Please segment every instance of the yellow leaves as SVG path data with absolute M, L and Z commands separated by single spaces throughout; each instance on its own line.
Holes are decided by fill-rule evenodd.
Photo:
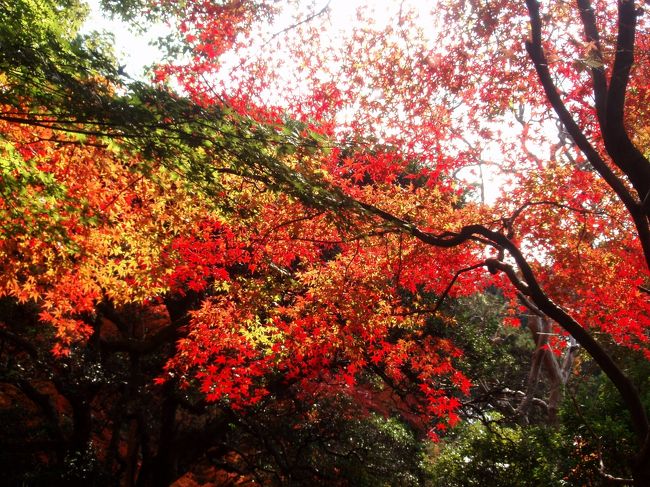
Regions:
M 44 312 L 41 319 L 55 327 L 62 342 L 70 342 L 76 328 L 78 338 L 84 338 L 84 325 L 76 319 L 82 313 L 91 312 L 99 301 L 110 298 L 116 305 L 143 301 L 169 292 L 168 277 L 171 273 L 167 254 L 171 241 L 180 233 L 191 233 L 198 221 L 215 212 L 214 204 L 187 191 L 183 183 L 160 167 L 152 167 L 148 178 L 132 170 L 140 163 L 136 159 L 127 161 L 118 158 L 115 153 L 100 147 L 80 145 L 78 139 L 60 146 L 45 141 L 53 136 L 47 130 L 0 123 L 1 152 L 12 151 L 12 161 L 25 166 L 26 177 L 32 177 L 30 171 L 38 169 L 41 179 L 56 185 L 60 198 L 45 201 L 44 206 L 52 211 L 52 215 L 35 215 L 36 222 L 32 228 L 16 225 L 21 231 L 12 233 L 0 241 L 0 296 L 12 296 L 21 302 L 35 301 Z M 27 193 L 14 201 L 16 215 L 30 213 L 30 199 L 49 196 L 42 193 Z M 61 234 L 51 234 L 49 225 L 54 218 L 58 220 Z
M 272 320 L 267 320 L 267 323 L 262 323 L 259 317 L 257 316 L 245 321 L 240 328 L 241 335 L 252 344 L 253 344 L 255 348 L 261 351 L 270 352 L 272 347 L 282 336 L 282 335 L 274 325 Z

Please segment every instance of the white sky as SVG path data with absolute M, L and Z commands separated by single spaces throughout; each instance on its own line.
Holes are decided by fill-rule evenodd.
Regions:
M 161 59 L 162 54 L 156 47 L 151 45 L 152 41 L 168 32 L 168 27 L 162 24 L 150 26 L 145 34 L 136 34 L 130 30 L 127 23 L 112 19 L 103 16 L 98 0 L 86 0 L 92 10 L 82 28 L 82 33 L 87 33 L 93 31 L 105 31 L 113 34 L 115 53 L 120 63 L 126 65 L 125 72 L 134 79 L 144 79 L 144 73 L 145 67 L 150 65 Z
M 139 34 L 130 30 L 127 23 L 111 19 L 103 14 L 98 0 L 85 0 L 91 10 L 87 20 L 82 28 L 82 32 L 105 31 L 113 34 L 115 41 L 115 52 L 121 64 L 126 65 L 126 71 L 131 77 L 141 79 L 143 75 L 144 68 L 161 59 L 162 53 L 150 43 L 169 32 L 169 27 L 163 24 L 148 26 L 145 34 Z M 329 4 L 330 18 L 334 29 L 344 29 L 354 22 L 357 8 L 362 5 L 371 5 L 376 17 L 382 23 L 391 10 L 381 7 L 390 4 L 394 5 L 394 1 L 388 0 L 384 2 L 377 0 L 370 2 L 362 0 L 320 0 L 316 4 L 314 11 L 320 11 L 325 5 Z M 293 24 L 294 20 L 281 15 L 277 20 L 277 27 L 275 31 L 279 31 Z
M 125 71 L 133 79 L 146 80 L 145 68 L 162 59 L 162 52 L 150 43 L 168 33 L 170 28 L 163 24 L 148 26 L 146 34 L 137 33 L 129 28 L 128 24 L 103 15 L 98 0 L 86 0 L 90 7 L 91 11 L 83 27 L 81 32 L 105 31 L 113 34 L 115 53 L 120 63 L 126 66 Z M 388 16 L 394 13 L 395 1 L 341 0 L 329 0 L 330 18 L 333 31 L 349 29 L 355 22 L 357 9 L 362 5 L 369 5 L 378 23 L 382 24 L 388 20 Z M 495 199 L 502 184 L 501 178 L 496 174 L 494 167 L 486 166 L 484 170 L 484 186 L 486 202 L 490 203 Z M 277 20 L 277 26 L 271 26 L 271 32 L 277 32 L 293 24 L 295 20 L 281 15 Z M 317 13 L 327 4 L 327 0 L 318 0 L 314 9 Z M 479 175 L 472 175 L 469 170 L 463 172 L 462 177 L 472 180 L 477 180 Z M 498 154 L 486 147 L 487 159 L 498 159 Z M 387 8 L 389 1 L 393 8 Z

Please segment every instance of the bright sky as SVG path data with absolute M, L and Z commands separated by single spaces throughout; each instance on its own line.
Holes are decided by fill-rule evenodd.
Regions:
M 161 58 L 161 53 L 151 42 L 169 32 L 169 27 L 162 24 L 150 26 L 145 34 L 138 34 L 130 30 L 127 23 L 105 17 L 102 13 L 99 0 L 86 0 L 92 10 L 81 32 L 104 31 L 112 33 L 115 39 L 115 51 L 121 63 L 126 65 L 126 71 L 132 78 L 142 78 L 144 68 L 152 64 Z M 334 29 L 347 29 L 354 21 L 356 12 L 359 6 L 369 4 L 368 0 L 319 0 L 316 4 L 314 11 L 318 12 L 327 4 L 329 8 L 331 21 Z M 371 7 L 380 23 L 384 21 L 391 10 L 381 7 L 387 5 L 389 1 L 376 0 L 370 3 Z M 280 16 L 277 22 L 276 31 L 280 31 L 292 24 L 294 20 Z M 394 1 L 389 2 L 394 6 Z
M 125 71 L 132 79 L 146 80 L 145 68 L 153 64 L 161 59 L 163 53 L 150 43 L 169 32 L 169 27 L 161 24 L 148 27 L 147 32 L 142 34 L 130 30 L 127 23 L 103 16 L 98 0 L 86 0 L 92 10 L 81 32 L 105 31 L 113 34 L 115 51 L 120 63 L 125 65 Z M 378 24 L 382 24 L 390 20 L 389 16 L 395 14 L 395 1 L 387 1 L 377 0 L 370 2 L 363 0 L 318 0 L 313 11 L 318 12 L 328 3 L 330 13 L 329 18 L 334 32 L 341 30 L 349 30 L 355 21 L 357 8 L 366 4 L 373 12 Z M 493 201 L 496 196 L 501 185 L 500 178 L 494 173 L 494 168 L 488 166 L 483 168 L 485 199 L 489 202 Z M 287 16 L 281 16 L 277 20 L 277 25 L 271 27 L 271 32 L 278 32 L 292 25 L 295 21 Z M 479 175 L 464 171 L 462 177 L 472 180 L 477 180 Z M 486 148 L 488 159 L 493 159 L 498 155 Z M 419 6 L 416 1 L 406 2 Z M 389 2 L 393 8 L 387 8 Z
M 151 45 L 152 41 L 168 32 L 168 28 L 164 25 L 152 25 L 145 34 L 136 34 L 130 30 L 127 23 L 112 19 L 103 16 L 98 0 L 86 0 L 92 10 L 81 31 L 87 33 L 93 31 L 105 31 L 113 34 L 115 51 L 120 63 L 126 65 L 125 72 L 134 79 L 144 79 L 144 73 L 145 67 L 151 65 L 161 58 L 161 53 L 156 47 Z

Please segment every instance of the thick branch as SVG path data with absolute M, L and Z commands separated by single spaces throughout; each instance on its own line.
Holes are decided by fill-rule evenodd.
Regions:
M 640 441 L 644 442 L 649 430 L 648 419 L 643 405 L 636 389 L 607 352 L 579 323 L 557 304 L 552 301 L 540 286 L 532 269 L 519 249 L 509 240 L 499 233 L 484 229 L 484 236 L 488 237 L 506 249 L 515 260 L 528 287 L 528 292 L 524 293 L 545 315 L 554 320 L 571 335 L 592 357 L 618 390 L 630 413 L 635 432 Z
M 566 130 L 594 168 L 615 192 L 630 214 L 635 224 L 646 261 L 646 265 L 650 268 L 650 228 L 645 209 L 641 203 L 647 194 L 640 195 L 640 200 L 635 199 L 625 185 L 605 162 L 589 141 L 566 107 L 554 83 L 549 70 L 547 60 L 542 45 L 541 29 L 542 27 L 538 0 L 525 0 L 529 13 L 531 29 L 531 38 L 526 43 L 526 48 L 535 68 L 547 98 Z M 620 164 L 619 159 L 625 155 L 618 155 L 620 149 L 616 149 L 614 154 L 610 153 L 615 162 L 630 178 L 634 185 L 634 179 Z M 640 161 L 636 159 L 634 163 L 638 170 L 645 172 L 642 168 L 649 164 L 641 155 L 644 160 Z M 624 73 L 623 67 L 619 67 L 619 75 Z M 645 181 L 650 181 L 650 172 Z M 607 147 L 609 153 L 611 147 Z M 608 112 L 610 102 L 608 101 Z
M 101 341 L 101 346 L 108 351 L 121 352 L 129 352 L 141 354 L 145 354 L 150 353 L 156 350 L 165 343 L 173 343 L 180 337 L 179 324 L 173 324 L 161 328 L 157 333 L 147 340 L 130 339 L 112 341 L 104 340 Z
M 580 16 L 584 29 L 586 43 L 593 45 L 592 51 L 587 54 L 595 57 L 596 63 L 592 63 L 591 71 L 595 102 L 599 124 L 604 127 L 607 110 L 607 92 L 608 88 L 607 83 L 601 45 L 594 10 L 591 4 L 590 0 L 579 0 L 577 1 L 580 12 Z
M 31 342 L 0 326 L 0 337 L 4 338 L 16 345 L 25 351 L 33 359 L 39 361 L 39 354 L 37 349 Z M 1 321 L 0 325 L 2 325 Z
M 512 267 L 495 259 L 488 259 L 485 264 L 505 272 L 513 284 L 523 295 L 527 296 L 542 313 L 555 321 L 575 339 L 592 357 L 618 390 L 631 416 L 634 429 L 642 447 L 645 443 L 650 429 L 645 409 L 634 386 L 603 347 L 576 320 L 557 304 L 551 300 L 541 287 L 532 269 L 524 256 L 517 246 L 503 234 L 491 230 L 481 225 L 469 225 L 456 232 L 447 232 L 437 235 L 421 231 L 417 226 L 369 205 L 365 205 L 370 213 L 380 216 L 387 215 L 387 220 L 397 224 L 400 228 L 425 243 L 439 247 L 454 247 L 471 240 L 485 242 L 493 247 L 507 251 L 515 261 L 521 274 L 521 279 Z
M 624 115 L 626 91 L 629 83 L 630 74 L 634 61 L 634 52 L 635 34 L 637 19 L 637 13 L 634 0 L 618 0 L 618 32 L 615 56 L 607 99 L 605 124 L 601 128 L 606 148 L 615 163 L 629 178 L 641 201 L 645 200 L 650 192 L 650 163 L 634 145 L 627 134 L 624 123 Z

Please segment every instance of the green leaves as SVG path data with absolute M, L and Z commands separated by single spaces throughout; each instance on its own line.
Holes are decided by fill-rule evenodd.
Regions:
M 34 159 L 25 158 L 9 143 L 4 139 L 0 139 L 0 189 L 1 193 L 0 218 L 4 223 L 0 228 L 0 238 L 9 238 L 17 234 L 31 233 L 44 235 L 46 239 L 61 240 L 65 234 L 64 228 L 61 224 L 62 217 L 60 211 L 62 207 L 66 208 L 67 188 L 55 180 L 53 174 L 40 170 Z
M 121 83 L 110 45 L 99 36 L 78 36 L 78 30 L 86 15 L 88 7 L 78 0 L 19 0 L 13 1 L 1 0 L 0 7 L 0 70 L 7 78 L 6 86 L 0 93 L 0 104 L 27 105 L 34 111 L 47 107 L 49 115 L 69 114 L 71 110 L 86 117 L 113 96 L 114 85 Z
M 511 487 L 544 485 L 558 487 L 566 484 L 563 479 L 563 473 L 557 468 L 562 462 L 562 456 L 566 454 L 562 447 L 560 434 L 556 431 L 532 427 L 524 428 L 517 425 L 509 426 L 500 422 L 505 418 L 494 416 L 484 423 L 478 422 L 459 427 L 455 434 L 445 442 L 439 450 L 427 459 L 432 486 L 459 487 L 473 486 L 490 487 Z

